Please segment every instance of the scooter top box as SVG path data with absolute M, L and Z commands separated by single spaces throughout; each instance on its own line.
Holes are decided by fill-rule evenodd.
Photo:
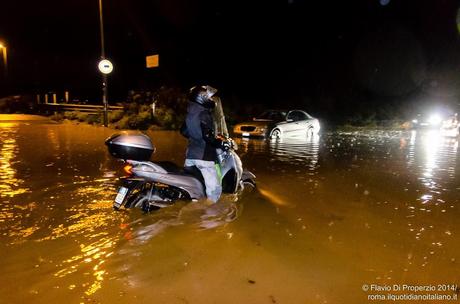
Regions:
M 150 138 L 146 135 L 142 133 L 133 131 L 123 131 L 112 135 L 106 139 L 105 143 L 108 147 L 109 153 L 116 158 L 127 160 L 145 161 L 150 160 L 152 153 L 156 150 Z

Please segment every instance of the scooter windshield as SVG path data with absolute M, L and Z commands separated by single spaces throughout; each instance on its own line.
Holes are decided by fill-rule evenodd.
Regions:
M 229 135 L 225 119 L 225 117 L 222 106 L 220 98 L 216 96 L 213 97 L 216 105 L 212 112 L 214 120 L 214 130 L 216 135 L 222 135 L 228 139 Z

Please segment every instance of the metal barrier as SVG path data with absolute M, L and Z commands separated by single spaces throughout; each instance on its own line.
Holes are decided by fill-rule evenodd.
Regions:
M 105 108 L 101 105 L 92 105 L 70 104 L 48 103 L 39 103 L 38 106 L 40 110 L 48 111 L 63 112 L 68 112 L 75 111 L 89 113 L 101 113 L 104 109 Z M 110 111 L 123 110 L 123 106 L 109 106 L 108 109 Z

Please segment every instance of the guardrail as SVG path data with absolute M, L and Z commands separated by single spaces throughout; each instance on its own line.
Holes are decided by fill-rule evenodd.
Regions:
M 75 111 L 89 113 L 101 113 L 104 109 L 105 108 L 101 105 L 92 105 L 70 104 L 48 103 L 40 103 L 42 104 L 38 104 L 39 110 L 52 111 L 60 112 Z M 109 106 L 108 109 L 110 111 L 123 110 L 123 106 Z

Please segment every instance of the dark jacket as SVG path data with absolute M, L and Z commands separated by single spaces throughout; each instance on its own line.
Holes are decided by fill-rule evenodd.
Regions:
M 190 102 L 187 109 L 187 115 L 184 123 L 181 128 L 181 134 L 188 139 L 188 144 L 186 154 L 186 159 L 194 159 L 210 161 L 216 161 L 217 157 L 216 148 L 221 147 L 222 141 L 215 138 L 214 129 L 214 122 L 210 110 L 195 102 Z

